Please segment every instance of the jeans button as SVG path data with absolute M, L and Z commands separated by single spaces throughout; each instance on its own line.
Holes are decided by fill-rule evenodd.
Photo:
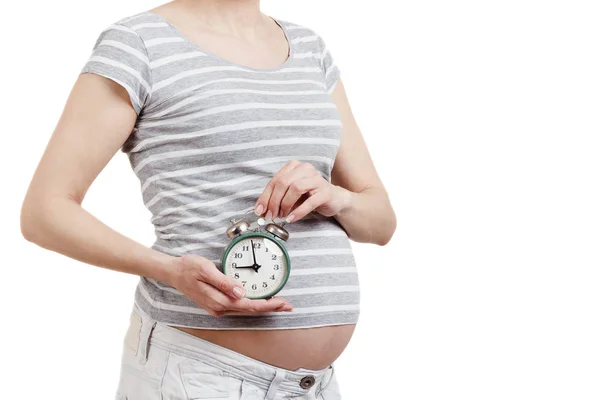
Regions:
M 311 375 L 310 375 L 302 378 L 300 382 L 300 387 L 302 387 L 304 389 L 309 389 L 314 385 L 315 381 L 315 377 Z

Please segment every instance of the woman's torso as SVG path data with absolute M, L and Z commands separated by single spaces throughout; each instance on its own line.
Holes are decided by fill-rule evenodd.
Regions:
M 290 44 L 290 57 L 277 68 L 257 69 L 235 64 L 208 53 L 183 35 L 164 18 L 153 12 L 147 12 L 116 23 L 117 29 L 104 37 L 104 45 L 111 51 L 143 45 L 143 51 L 124 51 L 123 64 L 140 62 L 147 96 L 140 100 L 141 110 L 135 129 L 123 147 L 140 182 L 145 205 L 151 212 L 157 238 L 152 248 L 174 256 L 192 253 L 208 258 L 218 266 L 228 240 L 224 233 L 231 220 L 249 211 L 271 177 L 288 161 L 298 160 L 312 163 L 325 179 L 329 180 L 341 136 L 341 124 L 338 112 L 329 94 L 339 74 L 320 37 L 304 27 L 278 20 Z M 284 367 L 322 368 L 337 358 L 350 339 L 359 311 L 358 277 L 348 237 L 336 219 L 313 216 L 286 226 L 291 235 L 287 244 L 292 264 L 290 279 L 281 293 L 295 306 L 293 312 L 247 317 L 212 317 L 172 287 L 146 278 L 140 279 L 135 298 L 139 307 L 154 318 L 221 345 L 266 362 Z

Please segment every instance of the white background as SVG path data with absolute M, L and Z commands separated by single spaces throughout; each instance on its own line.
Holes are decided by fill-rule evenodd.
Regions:
M 362 288 L 362 314 L 354 339 L 336 364 L 344 400 L 383 399 L 600 399 L 600 31 L 598 2 L 513 0 L 495 1 L 268 1 L 263 3 L 265 13 L 312 27 L 325 38 L 340 68 L 357 119 L 398 215 L 398 231 L 389 246 L 355 244 Z M 62 110 L 69 92 L 100 31 L 116 20 L 160 4 L 154 1 L 131 0 L 75 1 L 16 1 L 4 6 L 5 18 L 0 26 L 2 93 L 2 155 L 0 159 L 2 218 L 1 354 L 3 367 L 2 399 L 110 399 L 116 388 L 122 339 L 127 326 L 136 278 L 88 266 L 29 244 L 21 237 L 18 224 L 19 209 L 30 178 Z M 108 225 L 145 244 L 152 244 L 153 232 L 139 192 L 139 185 L 124 154 L 118 153 L 92 187 L 83 205 Z

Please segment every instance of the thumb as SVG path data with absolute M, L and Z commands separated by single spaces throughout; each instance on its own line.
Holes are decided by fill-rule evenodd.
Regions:
M 242 299 L 245 295 L 245 290 L 237 281 L 221 272 L 212 261 L 202 257 L 194 257 L 194 262 L 199 264 L 201 280 L 209 284 L 225 294 L 236 299 Z

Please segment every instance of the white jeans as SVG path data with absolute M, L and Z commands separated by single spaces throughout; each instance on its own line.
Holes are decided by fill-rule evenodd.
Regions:
M 282 400 L 286 399 L 303 400 L 341 400 L 333 366 L 320 370 L 298 369 L 294 371 L 280 368 L 270 365 L 209 342 L 158 322 L 142 314 L 134 307 L 129 328 L 126 335 L 123 350 L 120 380 L 116 400 L 181 400 L 196 399 L 259 400 Z

